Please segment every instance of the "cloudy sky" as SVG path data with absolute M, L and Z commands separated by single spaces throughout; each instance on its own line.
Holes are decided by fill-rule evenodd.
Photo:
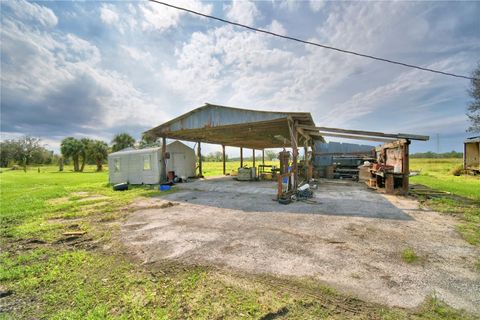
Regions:
M 413 143 L 413 151 L 437 150 L 437 134 L 440 138 L 440 151 L 461 150 L 468 122 L 464 112 L 469 100 L 468 92 L 469 81 L 415 70 L 309 46 L 256 33 L 184 13 L 154 3 L 140 2 L 67 2 L 1 1 L 1 129 L 3 138 L 27 134 L 41 137 L 52 148 L 58 148 L 59 141 L 67 136 L 87 136 L 109 141 L 115 133 L 126 131 L 138 138 L 141 132 L 201 105 L 205 102 L 263 110 L 310 111 L 318 125 L 389 132 L 402 132 L 431 135 L 432 141 Z M 470 74 L 480 59 L 480 2 L 381 2 L 263 1 L 203 2 L 189 0 L 174 2 L 182 6 L 256 27 L 337 47 L 460 74 Z

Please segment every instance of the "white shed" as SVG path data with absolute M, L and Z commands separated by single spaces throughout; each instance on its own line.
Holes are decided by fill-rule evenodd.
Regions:
M 109 172 L 109 183 L 116 183 L 127 182 L 131 184 L 156 184 L 160 183 L 162 154 L 160 146 L 154 148 L 138 149 L 129 149 L 123 150 L 109 154 L 108 158 Z M 196 172 L 196 156 L 194 150 L 179 141 L 174 141 L 166 146 L 166 150 L 170 155 L 170 159 L 166 160 L 167 171 L 174 171 L 177 176 L 186 178 L 195 176 Z

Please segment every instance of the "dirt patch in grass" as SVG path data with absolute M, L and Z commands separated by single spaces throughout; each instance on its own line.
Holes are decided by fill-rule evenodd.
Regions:
M 99 195 L 91 195 L 84 197 L 78 200 L 76 200 L 80 203 L 90 201 L 106 200 L 110 199 L 110 197 Z
M 45 201 L 50 205 L 58 205 L 65 204 L 69 202 L 69 198 L 67 197 L 62 197 L 60 198 L 56 198 Z
M 132 202 L 130 205 L 127 206 L 128 210 L 133 211 L 143 210 L 148 209 L 162 209 L 169 208 L 174 206 L 179 205 L 179 203 L 162 199 L 163 198 L 146 198 Z
M 459 232 L 467 242 L 480 248 L 480 201 L 440 191 L 424 186 L 420 186 L 422 191 L 418 193 L 415 188 L 412 193 L 420 202 L 425 209 L 430 209 L 448 215 L 456 217 L 459 222 L 457 228 Z

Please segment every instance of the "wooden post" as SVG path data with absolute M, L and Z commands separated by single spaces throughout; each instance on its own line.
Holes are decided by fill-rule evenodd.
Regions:
M 162 137 L 162 152 L 161 171 L 160 182 L 162 183 L 167 182 L 166 161 L 167 161 L 166 156 L 166 138 L 164 137 Z
M 251 149 L 253 150 L 252 157 L 253 163 L 253 167 L 255 167 L 255 149 Z
M 263 148 L 262 151 L 262 165 L 265 165 L 265 153 Z
M 240 147 L 240 167 L 243 167 L 243 147 Z
M 226 163 L 225 151 L 225 147 L 226 146 L 222 145 L 222 153 L 223 169 L 223 175 L 226 175 L 226 165 L 225 161 Z
M 403 184 L 402 186 L 403 192 L 406 196 L 407 195 L 409 191 L 409 148 L 410 140 L 407 139 L 405 143 L 403 145 L 403 157 L 402 161 L 403 177 Z
M 298 162 L 297 164 L 298 158 L 298 143 L 297 145 L 298 139 L 297 125 L 296 121 L 295 121 L 292 128 L 293 134 L 292 144 L 292 148 L 293 174 L 293 179 L 294 181 L 293 186 L 293 190 L 296 191 L 298 186 Z
M 395 191 L 394 186 L 394 174 L 392 173 L 385 173 L 385 192 L 388 194 L 394 194 Z
M 305 176 L 307 180 L 307 182 L 312 178 L 311 175 L 310 167 L 310 163 L 308 157 L 308 143 L 309 142 L 305 141 L 304 148 L 304 156 L 305 172 Z
M 201 147 L 201 142 L 199 141 L 198 143 L 197 152 L 199 164 L 199 170 L 198 177 L 203 177 L 202 164 Z

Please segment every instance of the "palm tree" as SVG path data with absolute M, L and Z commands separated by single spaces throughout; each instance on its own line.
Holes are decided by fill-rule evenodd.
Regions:
M 61 143 L 61 152 L 65 159 L 66 158 L 72 158 L 74 165 L 74 171 L 76 172 L 80 171 L 79 168 L 79 157 L 81 156 L 83 148 L 83 144 L 78 140 L 72 137 L 68 137 L 64 139 L 63 139 Z
M 82 145 L 83 146 L 80 154 L 82 158 L 82 163 L 80 169 L 81 172 L 83 172 L 87 159 L 89 151 L 90 146 L 93 142 L 93 140 L 86 138 L 82 138 L 80 141 Z
M 89 158 L 94 160 L 97 166 L 97 171 L 102 171 L 103 167 L 103 162 L 107 159 L 108 155 L 108 147 L 107 143 L 104 142 L 99 140 L 94 140 L 90 142 L 88 150 L 88 154 Z
M 112 152 L 115 152 L 129 147 L 133 147 L 135 143 L 135 139 L 130 135 L 127 133 L 120 133 L 115 135 L 112 141 Z
M 142 148 L 152 147 L 156 147 L 160 146 L 160 144 L 157 138 L 147 133 L 143 133 L 141 139 L 139 143 L 139 147 Z

